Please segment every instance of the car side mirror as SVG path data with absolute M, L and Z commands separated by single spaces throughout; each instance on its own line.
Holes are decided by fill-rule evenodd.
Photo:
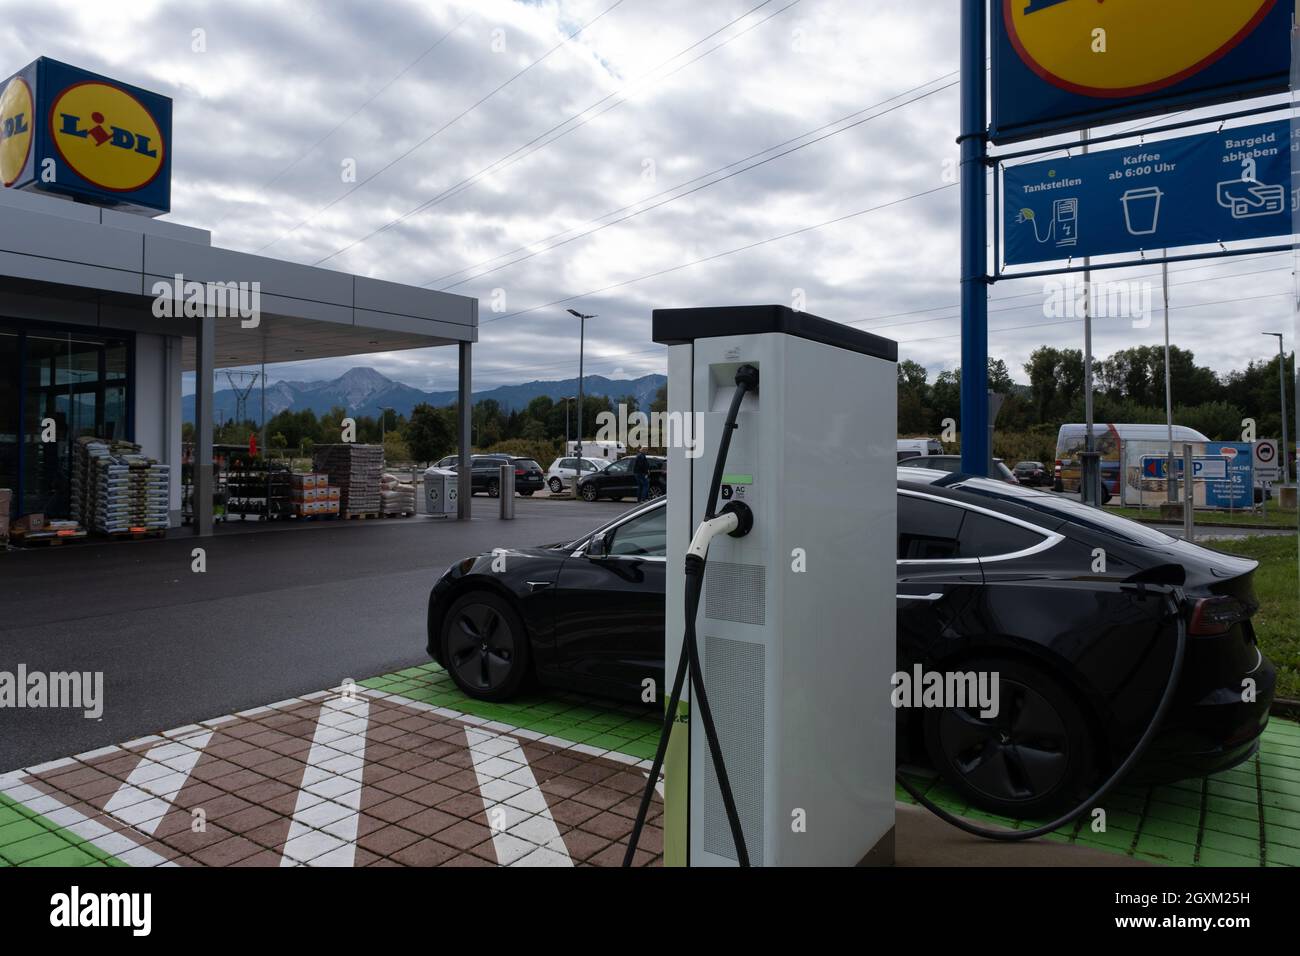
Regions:
M 588 544 L 586 551 L 586 556 L 590 558 L 603 558 L 607 556 L 607 547 L 606 536 L 603 534 L 593 535 Z

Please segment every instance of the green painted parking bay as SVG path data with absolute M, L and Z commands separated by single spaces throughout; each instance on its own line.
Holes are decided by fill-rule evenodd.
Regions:
M 498 844 L 467 821 L 481 814 L 491 789 L 458 765 L 414 792 L 380 781 L 361 802 L 362 828 L 353 837 L 353 865 L 513 865 L 517 856 L 558 847 L 573 865 L 616 865 L 639 783 L 635 779 L 654 752 L 660 727 L 656 707 L 540 690 L 503 703 L 478 702 L 461 693 L 438 664 L 428 663 L 361 681 L 359 694 L 369 695 L 373 742 L 401 733 L 424 734 L 427 744 L 445 750 L 445 740 L 463 750 L 465 735 L 515 738 L 536 770 L 535 784 L 549 808 L 520 826 L 521 839 Z M 313 822 L 317 809 L 299 807 L 283 785 L 251 784 L 242 779 L 253 771 L 214 767 L 209 774 L 203 761 L 225 759 L 267 775 L 305 759 L 323 702 L 340 699 L 323 692 L 202 723 L 216 735 L 193 746 L 207 749 L 196 770 L 201 786 L 234 791 L 241 797 L 216 824 L 233 829 L 230 839 L 187 849 L 166 818 L 144 847 L 133 822 L 114 816 L 103 792 L 120 784 L 143 750 L 193 738 L 199 724 L 57 762 L 58 769 L 29 768 L 37 788 L 0 784 L 0 866 L 72 866 L 155 865 L 275 865 L 276 855 L 315 854 L 314 841 L 337 831 L 336 812 Z M 1061 855 L 1059 863 L 1113 856 L 1144 864 L 1211 867 L 1300 866 L 1300 724 L 1274 717 L 1264 735 L 1259 753 L 1241 766 L 1209 777 L 1153 787 L 1123 786 L 1105 800 L 1105 829 L 1094 829 L 1091 816 L 1044 839 L 1046 844 L 1084 848 L 1080 856 Z M 1002 818 L 970 808 L 952 791 L 934 780 L 924 780 L 925 794 L 943 807 L 981 823 L 1023 829 L 1037 824 Z M 619 780 L 620 791 L 597 782 L 586 797 L 556 783 L 576 766 Z M 270 817 L 300 817 L 309 827 L 301 832 L 267 836 Z M 407 769 L 403 749 L 378 743 L 365 756 Z M 962 845 L 963 863 L 979 863 L 990 844 L 974 839 Z M 288 742 L 263 757 L 250 751 L 278 733 Z M 561 842 L 537 834 L 543 822 L 563 836 Z M 998 859 L 1015 863 L 1015 848 Z M 119 860 L 120 847 L 129 847 L 129 860 Z M 899 803 L 911 803 L 900 789 Z M 74 797 L 75 807 L 59 806 Z

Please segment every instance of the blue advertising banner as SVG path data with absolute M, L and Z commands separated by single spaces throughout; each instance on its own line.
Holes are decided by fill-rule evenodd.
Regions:
M 1254 502 L 1254 463 L 1251 443 L 1241 442 L 1206 442 L 1203 453 L 1193 457 L 1193 480 L 1204 485 L 1204 506 L 1212 508 L 1250 508 Z M 1146 481 L 1163 480 L 1167 473 L 1167 456 L 1148 455 L 1141 458 L 1141 477 Z M 1174 473 L 1179 480 L 1183 479 L 1184 465 L 1182 457 L 1174 457 Z
M 1222 480 L 1206 480 L 1206 505 L 1210 507 L 1227 508 L 1248 508 L 1253 506 L 1254 498 L 1253 463 L 1252 444 L 1243 442 L 1208 442 L 1205 447 L 1207 456 L 1216 456 L 1225 460 L 1226 478 Z
M 1296 200 L 1292 186 L 1290 121 L 1281 121 L 1007 167 L 1004 172 L 1004 207 L 1005 263 L 1012 265 L 1203 244 L 1255 239 L 1292 234 Z
M 1111 123 L 1117 120 L 1287 90 L 1290 71 L 1289 35 L 1294 4 L 1286 0 L 1106 0 L 992 0 L 992 140 L 997 143 Z

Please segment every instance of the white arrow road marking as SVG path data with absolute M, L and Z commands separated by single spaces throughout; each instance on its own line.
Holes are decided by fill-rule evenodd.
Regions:
M 213 730 L 204 730 L 152 746 L 105 806 L 105 812 L 152 837 L 162 819 L 171 808 L 173 801 L 188 780 L 203 751 L 213 734 Z
M 369 701 L 363 697 L 334 697 L 323 702 L 313 738 L 302 785 L 298 793 L 294 814 L 281 859 L 282 868 L 300 865 L 350 867 L 354 865 L 361 798 L 365 748 L 369 714 Z
M 516 738 L 496 734 L 467 725 L 465 731 L 498 861 L 502 865 L 571 867 L 573 863 L 524 752 Z

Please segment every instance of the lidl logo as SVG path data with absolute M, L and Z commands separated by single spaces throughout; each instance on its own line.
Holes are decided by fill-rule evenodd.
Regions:
M 7 187 L 13 184 L 21 174 L 26 165 L 32 138 L 33 100 L 31 90 L 23 78 L 15 76 L 5 87 L 0 96 L 0 184 Z
M 130 192 L 149 184 L 163 170 L 164 138 L 158 123 L 148 109 L 129 92 L 108 83 L 91 81 L 74 84 L 58 95 L 50 110 L 50 130 L 55 147 L 65 163 L 86 181 L 99 188 L 115 192 Z
M 1276 0 L 1048 0 L 1003 0 L 1005 21 L 1012 46 L 1030 69 L 1048 82 L 1076 94 L 1098 97 L 1133 97 L 1155 92 L 1186 80 L 1219 61 L 1253 33 L 1278 4 Z

